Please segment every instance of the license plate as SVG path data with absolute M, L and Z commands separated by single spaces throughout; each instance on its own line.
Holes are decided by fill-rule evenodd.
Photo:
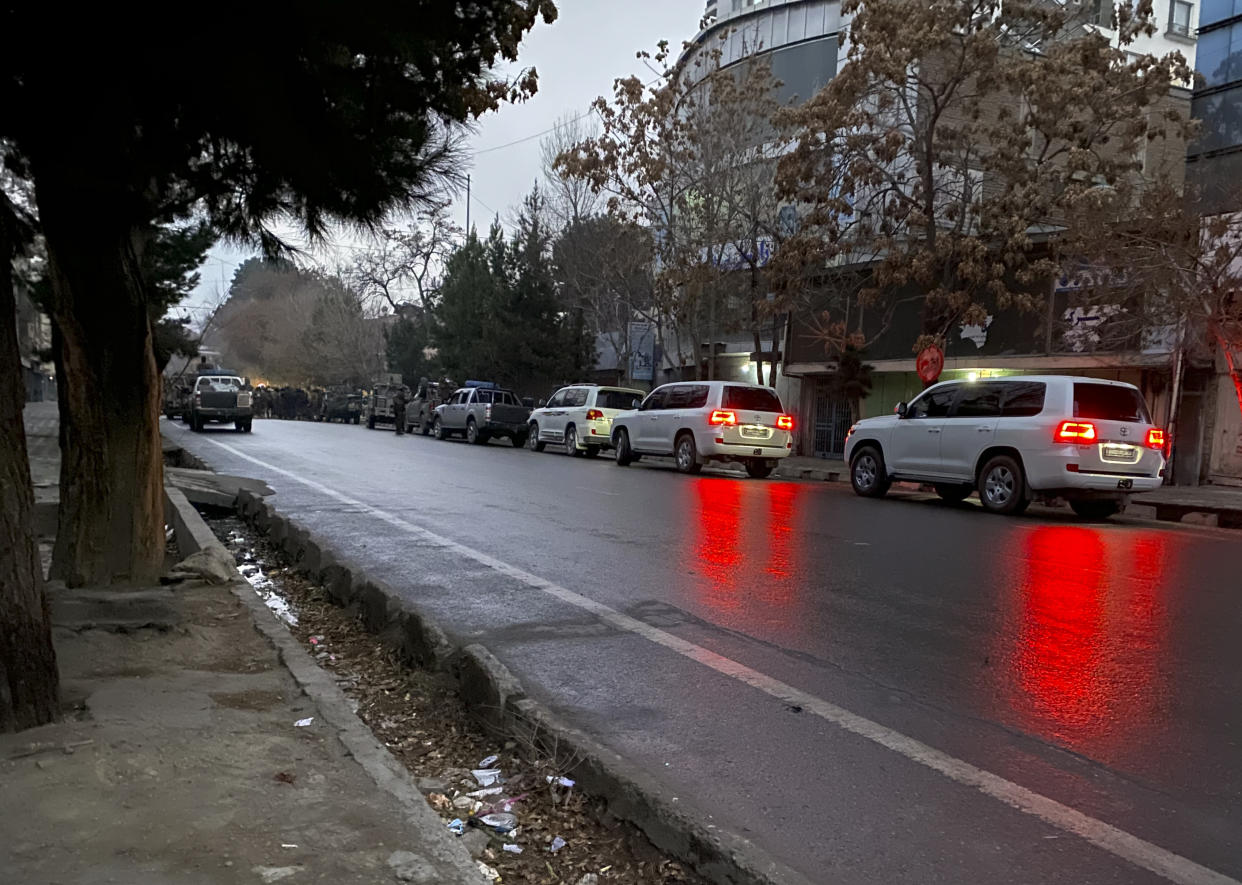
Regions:
M 753 451 L 753 455 L 757 456 L 762 455 L 763 452 L 762 449 L 754 449 Z
M 1118 480 L 1117 488 L 1123 490 L 1128 490 L 1132 488 L 1133 484 L 1133 479 L 1124 479 Z
M 741 430 L 742 437 L 753 438 L 766 438 L 770 435 L 768 429 L 763 427 L 743 426 Z
M 1125 463 L 1134 463 L 1138 461 L 1140 455 L 1139 450 L 1135 447 L 1127 445 L 1112 445 L 1104 444 L 1101 450 L 1102 457 L 1107 460 Z

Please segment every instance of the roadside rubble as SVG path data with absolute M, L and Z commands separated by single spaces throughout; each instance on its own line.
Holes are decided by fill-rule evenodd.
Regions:
M 462 839 L 483 875 L 493 882 L 580 885 L 621 883 L 704 883 L 703 879 L 660 853 L 634 828 L 609 816 L 604 803 L 582 794 L 572 777 L 575 760 L 552 758 L 539 748 L 488 735 L 483 726 L 469 715 L 447 676 L 406 667 L 347 611 L 332 603 L 323 590 L 289 568 L 285 557 L 239 519 L 205 514 L 208 524 L 233 555 L 242 574 L 268 606 L 353 701 L 357 714 L 415 778 L 417 785 L 446 828 Z

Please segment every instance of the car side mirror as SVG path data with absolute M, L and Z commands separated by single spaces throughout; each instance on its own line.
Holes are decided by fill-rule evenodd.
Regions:
M 899 418 L 904 418 L 907 416 L 908 406 L 906 402 L 899 402 L 894 409 L 895 414 L 897 414 Z

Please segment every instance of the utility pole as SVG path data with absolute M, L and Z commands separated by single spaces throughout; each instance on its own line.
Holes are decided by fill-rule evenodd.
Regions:
M 466 222 L 465 226 L 467 238 L 470 234 L 470 206 L 471 178 L 469 174 L 466 177 Z

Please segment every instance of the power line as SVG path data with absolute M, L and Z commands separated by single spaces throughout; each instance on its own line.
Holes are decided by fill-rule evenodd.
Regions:
M 559 121 L 545 130 L 496 146 L 472 152 L 473 156 L 479 155 L 496 151 L 533 140 L 554 131 L 562 126 L 577 122 L 591 115 L 595 111 L 589 108 L 587 111 L 567 121 Z

